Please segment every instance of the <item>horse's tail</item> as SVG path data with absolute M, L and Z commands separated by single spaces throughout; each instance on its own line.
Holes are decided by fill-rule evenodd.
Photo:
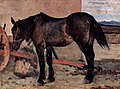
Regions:
M 107 42 L 106 37 L 100 25 L 94 18 L 94 16 L 92 20 L 91 18 L 91 22 L 93 23 L 91 23 L 93 27 L 91 30 L 95 30 L 93 32 L 96 39 L 99 45 L 103 48 L 107 47 L 109 49 L 108 43 Z

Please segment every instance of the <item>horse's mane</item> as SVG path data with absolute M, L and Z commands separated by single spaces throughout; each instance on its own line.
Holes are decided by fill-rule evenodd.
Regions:
M 61 19 L 62 19 L 64 18 L 59 18 L 53 17 L 44 13 L 45 12 L 41 12 L 35 15 L 31 16 L 30 16 L 24 19 L 21 19 L 20 22 L 23 24 L 30 24 L 34 22 L 36 18 L 40 18 L 41 17 L 44 22 L 48 22 L 49 20 L 52 21 L 57 21 Z M 18 23 L 19 21 L 19 20 L 17 21 Z
M 34 16 L 30 16 L 27 18 L 20 20 L 21 23 L 29 23 L 33 22 L 36 16 L 35 14 Z M 18 19 L 17 23 L 19 21 Z
M 49 15 L 44 13 L 45 12 L 40 12 L 38 15 L 38 16 L 43 18 L 41 19 L 45 22 L 53 21 L 57 21 L 65 18 L 59 18 L 53 17 Z

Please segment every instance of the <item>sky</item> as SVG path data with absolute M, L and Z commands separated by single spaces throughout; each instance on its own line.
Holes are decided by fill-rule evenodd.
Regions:
M 98 21 L 115 21 L 120 22 L 120 0 L 114 0 L 116 1 L 110 0 L 83 0 L 82 3 L 82 11 L 87 12 L 94 16 Z

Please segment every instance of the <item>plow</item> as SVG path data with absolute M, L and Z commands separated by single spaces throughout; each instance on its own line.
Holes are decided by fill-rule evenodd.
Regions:
M 23 53 L 15 51 L 11 51 L 10 43 L 8 37 L 6 33 L 5 28 L 6 24 L 5 26 L 5 23 L 3 29 L 0 25 L 0 58 L 1 56 L 0 61 L 0 71 L 4 70 L 8 64 L 10 60 L 10 56 L 18 57 L 23 58 L 24 58 L 28 59 L 33 60 L 34 58 L 27 55 Z M 83 64 L 72 62 L 58 59 L 57 54 L 56 56 L 55 52 L 54 50 L 55 58 L 54 60 L 53 58 L 53 63 L 57 64 L 61 64 L 66 65 L 78 67 L 82 67 L 86 66 Z

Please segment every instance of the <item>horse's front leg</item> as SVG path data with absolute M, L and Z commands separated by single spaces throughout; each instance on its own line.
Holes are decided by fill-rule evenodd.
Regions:
M 51 46 L 47 46 L 46 51 L 47 55 L 46 53 L 47 63 L 49 67 L 49 71 L 48 80 L 50 82 L 54 82 L 55 80 L 54 76 L 54 72 L 52 64 L 52 47 Z
M 46 79 L 45 74 L 45 66 L 44 53 L 44 48 L 41 46 L 37 46 L 36 49 L 39 59 L 39 63 L 40 71 L 39 78 L 37 82 L 41 84 L 39 85 L 44 85 L 44 80 Z

